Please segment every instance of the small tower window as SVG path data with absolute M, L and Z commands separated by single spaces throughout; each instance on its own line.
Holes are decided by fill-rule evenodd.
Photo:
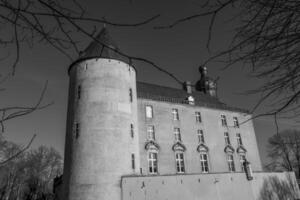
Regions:
M 176 167 L 177 173 L 184 173 L 185 171 L 184 159 L 184 155 L 183 152 L 177 152 L 175 153 Z
M 176 141 L 181 142 L 181 137 L 180 128 L 174 128 L 173 132 L 174 130 L 175 141 L 178 142 Z
M 197 130 L 198 140 L 199 143 L 205 143 L 203 130 Z
M 222 126 L 227 126 L 227 122 L 226 117 L 225 115 L 221 115 L 221 122 Z
M 149 105 L 147 105 L 146 108 L 146 118 L 150 118 L 149 119 L 153 118 L 153 107 Z
M 75 125 L 75 136 L 77 140 L 79 137 L 80 125 L 81 124 L 77 123 Z
M 135 154 L 131 154 L 132 168 L 133 169 L 135 169 Z
M 130 129 L 131 137 L 134 138 L 134 127 L 132 123 L 130 125 Z
M 239 128 L 239 124 L 238 119 L 237 117 L 233 117 L 234 126 L 235 128 Z
M 81 88 L 80 84 L 77 88 L 77 99 L 80 99 L 81 95 Z
M 226 145 L 230 145 L 231 144 L 230 141 L 229 133 L 228 132 L 224 132 L 224 136 L 225 142 Z
M 237 142 L 239 146 L 243 145 L 241 135 L 242 134 L 238 133 L 236 135 L 237 138 Z
M 197 123 L 201 123 L 202 122 L 201 113 L 199 112 L 195 112 L 196 121 Z
M 148 140 L 153 141 L 155 140 L 155 130 L 153 125 L 149 125 L 147 128 L 147 132 Z
M 132 89 L 130 87 L 129 92 L 130 102 L 134 101 L 133 100 L 133 96 Z
M 179 116 L 178 109 L 172 109 L 173 120 L 177 121 L 178 119 L 179 121 Z

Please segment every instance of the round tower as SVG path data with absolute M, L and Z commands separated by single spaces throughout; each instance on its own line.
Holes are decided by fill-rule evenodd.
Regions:
M 65 151 L 64 184 L 66 195 L 64 199 L 69 200 L 121 200 L 121 179 L 122 175 L 138 174 L 140 169 L 138 143 L 136 77 L 136 72 L 134 68 L 125 61 L 127 60 L 116 53 L 113 49 L 118 49 L 111 40 L 105 27 L 97 37 L 97 42 L 91 43 L 85 51 L 81 54 L 81 58 L 70 66 L 69 71 L 70 81 L 68 106 L 67 127 Z M 100 45 L 103 43 L 110 48 Z

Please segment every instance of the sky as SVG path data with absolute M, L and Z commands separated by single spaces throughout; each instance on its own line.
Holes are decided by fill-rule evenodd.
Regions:
M 132 0 L 86 0 L 84 5 L 87 15 L 100 18 L 104 17 L 108 20 L 124 23 L 141 21 L 158 14 L 162 15 L 158 19 L 144 26 L 136 27 L 117 27 L 107 26 L 112 37 L 122 51 L 130 55 L 149 59 L 175 75 L 181 80 L 195 82 L 199 79 L 198 66 L 211 55 L 206 48 L 209 18 L 202 18 L 187 22 L 171 29 L 157 30 L 152 27 L 159 25 L 164 25 L 172 22 L 176 19 L 203 11 L 197 1 L 191 0 L 166 0 L 162 1 L 156 0 L 151 1 L 143 0 L 138 1 Z M 67 103 L 68 87 L 68 78 L 67 69 L 72 62 L 48 45 L 42 44 L 37 44 L 32 48 L 21 46 L 22 52 L 19 65 L 14 77 L 1 86 L 6 89 L 1 94 L 0 106 L 34 105 L 38 99 L 46 81 L 48 81 L 48 86 L 43 103 L 55 102 L 52 106 L 23 117 L 8 121 L 5 125 L 5 138 L 20 144 L 27 144 L 33 134 L 38 134 L 32 145 L 33 149 L 40 145 L 54 146 L 63 155 L 64 149 Z M 238 64 L 224 70 L 224 63 L 214 62 L 207 65 L 209 75 L 214 78 L 219 77 L 218 86 L 218 96 L 221 101 L 231 106 L 238 107 L 250 110 L 259 99 L 259 95 L 244 95 L 246 91 L 257 87 L 264 82 L 248 76 L 248 67 Z M 217 18 L 213 31 L 211 47 L 212 52 L 220 51 L 226 47 L 234 32 L 235 22 L 227 21 L 234 12 L 227 9 L 222 15 Z M 172 79 L 148 65 L 143 63 L 133 63 L 137 69 L 137 80 L 145 82 L 178 88 L 182 87 Z M 266 147 L 268 138 L 277 132 L 272 118 L 259 118 L 254 121 L 255 130 L 262 161 L 266 164 Z M 280 130 L 291 128 L 299 129 L 299 125 L 290 120 L 279 120 L 279 126 Z M 89 44 L 90 40 L 84 39 L 80 43 L 83 48 Z M 102 30 L 103 24 L 94 24 L 98 31 Z M 1 71 L 7 70 L 9 65 L 1 64 Z M 263 112 L 264 107 L 257 111 Z

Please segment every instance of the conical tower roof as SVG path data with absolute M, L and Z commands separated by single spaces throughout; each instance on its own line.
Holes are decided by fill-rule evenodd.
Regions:
M 79 57 L 75 63 L 76 63 L 83 60 L 94 58 L 103 58 L 114 59 L 122 61 L 128 63 L 130 63 L 128 57 L 124 56 L 119 53 L 120 51 L 118 47 L 109 34 L 108 30 L 104 27 L 98 34 L 95 38 L 87 47 L 84 51 L 80 53 Z M 70 66 L 69 70 L 70 72 L 70 70 L 74 63 Z

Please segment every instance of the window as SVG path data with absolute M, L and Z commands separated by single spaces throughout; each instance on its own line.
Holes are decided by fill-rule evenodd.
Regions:
M 221 115 L 221 120 L 222 126 L 227 126 L 226 116 L 225 115 Z
M 175 141 L 177 141 L 181 142 L 181 138 L 180 129 L 178 128 L 174 128 L 174 131 Z
M 177 173 L 184 173 L 185 171 L 184 160 L 184 156 L 183 152 L 177 152 L 176 154 L 175 152 L 176 167 Z
M 135 169 L 135 155 L 133 154 L 131 154 L 132 168 L 133 169 Z
M 179 118 L 178 109 L 172 109 L 173 120 L 179 120 Z
M 134 101 L 133 100 L 133 97 L 132 90 L 130 87 L 129 92 L 130 102 Z
M 200 157 L 201 171 L 204 173 L 208 173 L 209 171 L 208 160 L 208 156 L 206 152 L 202 152 L 200 153 Z
M 227 154 L 227 158 L 228 168 L 230 172 L 234 172 L 235 171 L 235 167 L 233 154 Z
M 205 143 L 204 138 L 203 130 L 197 130 L 198 140 L 199 143 Z
M 238 119 L 237 117 L 233 117 L 234 126 L 235 128 L 239 128 L 239 124 Z
M 246 156 L 244 154 L 240 154 L 240 163 L 242 172 L 245 172 L 244 163 L 246 160 Z
M 147 134 L 148 140 L 155 140 L 155 133 L 154 126 L 153 125 L 149 125 L 147 128 Z
M 228 132 L 224 132 L 224 136 L 225 142 L 226 145 L 230 145 L 230 140 L 229 133 Z
M 149 105 L 147 106 L 146 107 L 146 118 L 153 118 L 153 107 Z
M 197 123 L 201 123 L 202 122 L 201 113 L 199 112 L 195 112 L 196 120 Z
M 158 170 L 157 161 L 157 153 L 155 152 L 149 152 L 148 156 L 148 160 L 149 174 L 157 174 Z
M 132 123 L 130 126 L 131 137 L 134 138 L 134 127 Z
M 77 88 L 77 99 L 80 99 L 81 95 L 81 88 L 80 84 Z
M 243 145 L 241 135 L 242 134 L 238 133 L 236 135 L 237 138 L 237 142 L 239 146 Z
M 75 135 L 76 139 L 79 138 L 79 133 L 80 127 L 79 123 L 76 123 L 75 126 Z

